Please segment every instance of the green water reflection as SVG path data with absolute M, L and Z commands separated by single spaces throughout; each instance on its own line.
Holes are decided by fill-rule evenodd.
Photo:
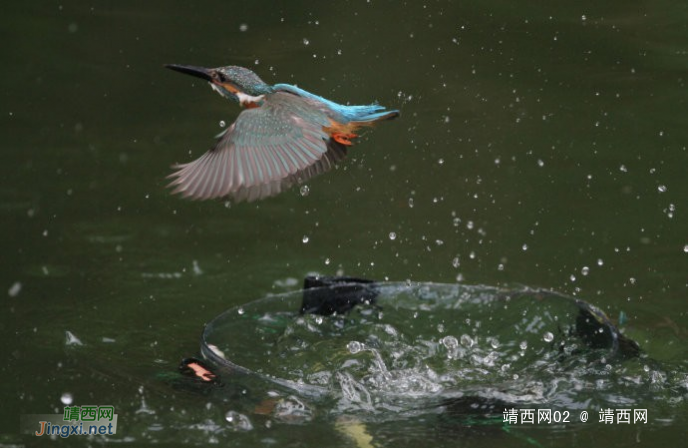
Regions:
M 1 437 L 15 441 L 20 414 L 59 412 L 66 391 L 79 404 L 113 404 L 120 415 L 118 438 L 144 443 L 150 441 L 207 444 L 229 410 L 242 411 L 241 389 L 221 402 L 169 387 L 159 376 L 176 370 L 180 358 L 196 353 L 202 325 L 226 309 L 277 292 L 296 289 L 305 273 L 338 273 L 383 279 L 545 287 L 588 299 L 615 319 L 623 310 L 644 349 L 656 359 L 685 364 L 669 341 L 685 345 L 688 257 L 686 161 L 688 157 L 686 63 L 688 6 L 675 2 L 575 2 L 544 5 L 496 1 L 465 3 L 443 1 L 399 3 L 373 0 L 337 2 L 227 2 L 205 6 L 187 2 L 38 2 L 8 4 L 2 16 L 1 170 L 2 276 L 7 293 L 0 322 L 5 348 Z M 367 135 L 342 168 L 310 181 L 308 197 L 293 191 L 257 204 L 194 203 L 171 197 L 164 187 L 171 163 L 187 161 L 208 149 L 223 120 L 232 121 L 240 111 L 202 84 L 162 69 L 163 63 L 248 66 L 269 82 L 290 82 L 337 101 L 364 104 L 374 100 L 402 111 L 402 117 Z M 590 425 L 583 431 L 541 426 L 525 432 L 547 446 L 679 444 L 687 419 L 684 390 L 666 410 L 671 419 L 652 419 L 646 428 Z M 234 445 L 356 446 L 323 417 L 306 424 L 273 423 L 217 440 Z M 445 421 L 384 422 L 367 428 L 374 446 L 415 445 L 433 424 L 456 436 L 455 445 L 493 445 L 480 428 L 461 434 Z M 84 345 L 65 345 L 67 330 Z M 508 439 L 510 443 L 532 446 L 527 439 Z M 202 428 L 190 436 L 188 424 Z

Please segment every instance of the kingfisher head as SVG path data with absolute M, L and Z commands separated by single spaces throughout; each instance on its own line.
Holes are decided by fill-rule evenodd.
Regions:
M 224 97 L 239 102 L 243 103 L 242 98 L 246 95 L 254 97 L 272 92 L 273 88 L 267 84 L 254 73 L 250 70 L 239 66 L 229 66 L 209 69 L 201 67 L 170 64 L 165 66 L 170 69 L 184 73 L 204 79 L 209 82 L 212 88 Z

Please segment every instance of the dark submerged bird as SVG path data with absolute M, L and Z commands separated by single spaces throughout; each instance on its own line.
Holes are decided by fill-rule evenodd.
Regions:
M 245 108 L 228 128 L 218 136 L 218 141 L 212 149 L 195 161 L 174 167 L 178 170 L 169 176 L 174 179 L 170 185 L 176 188 L 173 192 L 192 199 L 206 199 L 228 197 L 236 201 L 251 201 L 275 195 L 294 185 L 330 169 L 344 158 L 358 128 L 372 126 L 378 122 L 395 118 L 400 114 L 397 110 L 386 110 L 380 105 L 350 106 L 341 105 L 289 84 L 268 85 L 250 70 L 235 65 L 212 69 L 190 66 L 166 65 L 167 68 L 207 80 L 213 89 L 224 97 L 237 102 Z

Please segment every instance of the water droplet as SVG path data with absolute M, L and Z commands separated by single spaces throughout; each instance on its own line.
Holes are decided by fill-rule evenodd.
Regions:
M 667 191 L 667 187 L 664 185 L 659 185 L 658 188 L 657 188 L 660 193 L 665 193 Z
M 226 122 L 223 120 L 222 119 L 219 123 L 219 126 L 223 128 L 226 126 Z
M 326 258 L 325 261 L 325 265 L 329 265 L 331 261 L 330 262 L 330 258 Z
M 361 343 L 357 341 L 351 341 L 347 344 L 347 348 L 351 354 L 355 354 L 359 353 L 362 349 L 363 348 Z
M 456 257 L 454 257 L 452 261 L 452 265 L 454 268 L 458 268 L 460 265 L 460 260 L 458 256 Z
M 581 269 L 581 273 L 583 276 L 587 276 L 589 273 L 589 267 L 585 266 Z
M 688 244 L 686 244 L 683 248 L 684 253 L 688 253 Z
M 194 275 L 202 275 L 203 273 L 202 269 L 201 269 L 199 264 L 198 264 L 197 260 L 193 260 L 192 263 L 192 268 Z
M 539 167 L 543 167 L 545 163 L 544 162 L 543 160 L 539 159 L 538 159 L 537 163 Z
M 305 235 L 304 235 L 302 239 L 302 242 L 305 244 L 309 242 L 309 237 Z
M 253 427 L 249 419 L 246 415 L 239 413 L 235 411 L 228 411 L 225 415 L 225 419 L 229 424 L 232 430 L 237 431 L 249 431 L 253 429 Z
M 248 29 L 248 24 L 244 23 L 242 23 L 241 25 L 240 23 L 239 30 L 242 32 L 246 32 Z
M 303 38 L 303 44 L 307 46 L 308 44 L 309 46 L 310 42 L 307 38 Z
M 60 399 L 63 404 L 65 405 L 69 405 L 73 403 L 73 395 L 70 393 L 66 392 L 62 394 Z
M 463 334 L 460 340 L 462 345 L 469 348 L 473 346 L 474 344 L 474 340 L 468 335 L 467 334 Z
M 570 277 L 569 277 L 571 282 L 575 282 L 576 280 L 576 276 L 572 274 L 571 273 Z
M 22 288 L 22 284 L 19 282 L 15 282 L 9 289 L 7 294 L 11 297 L 16 297 L 20 292 Z
M 528 345 L 527 341 L 524 341 L 520 342 L 519 346 L 521 350 L 526 350 L 528 346 Z
M 390 232 L 389 235 L 388 234 L 390 240 L 394 241 L 397 237 L 396 233 L 394 232 Z
M 69 345 L 73 345 L 82 346 L 83 344 L 78 337 L 73 334 L 72 332 L 68 331 L 65 332 L 66 336 L 66 340 L 65 344 L 69 346 Z
M 409 198 L 408 200 L 408 204 L 409 208 L 413 208 L 414 206 L 414 200 L 413 198 Z
M 604 264 L 603 258 L 602 260 L 601 258 L 597 260 L 598 267 L 599 266 L 603 266 Z
M 620 171 L 622 172 L 626 172 L 628 171 L 626 166 L 622 164 L 619 168 Z
M 490 342 L 490 346 L 494 349 L 498 349 L 500 347 L 500 343 L 499 342 L 496 338 L 492 338 Z
M 444 159 L 440 158 L 438 161 L 439 166 L 440 165 L 443 165 L 444 163 Z
M 543 340 L 546 342 L 552 342 L 554 338 L 554 335 L 550 332 L 545 332 L 543 336 Z
M 528 245 L 527 244 L 523 244 L 522 246 L 522 250 L 525 251 L 529 250 L 528 249 Z
M 458 340 L 453 336 L 447 336 L 440 339 L 441 344 L 445 346 L 448 349 L 454 349 L 458 347 Z
M 664 209 L 664 211 L 669 218 L 673 218 L 676 208 L 675 204 L 671 203 L 670 202 L 668 209 Z
M 300 189 L 300 192 L 301 196 L 305 197 L 309 195 L 310 191 L 309 186 L 307 185 L 302 185 Z
M 240 307 L 240 308 L 237 309 L 237 313 L 240 315 L 242 315 L 246 312 L 245 311 L 244 309 Z

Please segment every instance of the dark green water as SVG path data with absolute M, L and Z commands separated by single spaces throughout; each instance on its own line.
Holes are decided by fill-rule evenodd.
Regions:
M 688 337 L 688 177 L 688 88 L 688 6 L 678 2 L 574 2 L 554 4 L 515 2 L 372 2 L 224 2 L 212 6 L 181 2 L 36 2 L 6 5 L 2 17 L 1 149 L 2 283 L 6 292 L 0 327 L 4 344 L 2 443 L 35 443 L 18 437 L 19 414 L 60 413 L 63 393 L 72 394 L 75 404 L 113 404 L 119 416 L 118 440 L 244 446 L 356 446 L 324 411 L 310 423 L 288 424 L 251 415 L 253 431 L 227 432 L 226 411 L 245 410 L 241 391 L 219 399 L 174 389 L 161 378 L 175 373 L 180 358 L 197 353 L 202 325 L 228 308 L 274 293 L 296 289 L 306 273 L 345 274 L 382 279 L 544 287 L 590 300 L 615 319 L 623 311 L 642 348 L 655 359 L 687 366 L 680 355 Z M 366 103 L 374 100 L 402 111 L 402 117 L 367 134 L 341 169 L 310 181 L 306 197 L 294 190 L 258 204 L 193 203 L 170 196 L 165 186 L 171 163 L 189 161 L 209 148 L 222 120 L 231 122 L 240 110 L 200 83 L 161 68 L 164 63 L 247 66 L 270 82 L 290 82 L 339 102 Z M 565 428 L 547 426 L 520 428 L 522 437 L 445 428 L 437 444 L 469 446 L 530 445 L 529 436 L 546 446 L 681 444 L 688 417 L 685 388 L 643 427 L 589 423 Z M 399 420 L 367 428 L 373 446 L 417 446 L 433 434 L 435 422 Z M 84 345 L 66 345 L 68 331 Z

